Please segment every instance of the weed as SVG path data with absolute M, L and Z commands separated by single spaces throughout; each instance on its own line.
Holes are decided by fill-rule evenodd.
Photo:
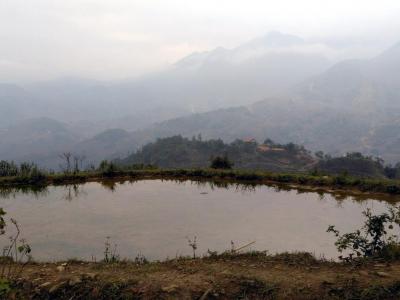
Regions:
M 278 289 L 278 287 L 274 284 L 267 283 L 256 278 L 240 278 L 238 284 L 240 288 L 238 295 L 237 294 L 237 299 L 273 299 Z
M 14 226 L 16 230 L 16 234 L 9 237 L 9 244 L 3 248 L 3 253 L 1 258 L 2 262 L 0 269 L 1 278 L 11 280 L 19 277 L 27 263 L 29 263 L 32 259 L 31 253 L 31 249 L 30 245 L 26 243 L 25 239 L 19 239 L 21 231 L 18 224 L 16 220 L 11 218 L 11 222 Z
M 196 251 L 198 247 L 197 242 L 197 238 L 195 235 L 193 240 L 191 240 L 188 236 L 187 239 L 189 247 L 191 247 L 193 252 L 193 259 L 196 259 Z
M 117 255 L 117 244 L 114 244 L 113 248 L 112 246 L 111 248 L 110 238 L 108 235 L 104 244 L 105 248 L 104 251 L 104 255 L 103 262 L 108 263 L 115 263 L 120 261 L 120 257 L 118 253 Z
M 11 285 L 13 281 L 21 275 L 26 265 L 32 260 L 31 254 L 31 249 L 24 239 L 20 239 L 20 235 L 21 233 L 19 225 L 15 219 L 11 218 L 10 221 L 14 226 L 16 230 L 16 234 L 9 236 L 9 244 L 4 247 L 2 256 L 0 258 L 0 296 L 3 297 L 7 296 L 11 290 Z M 7 224 L 4 218 L 6 212 L 0 207 L 0 235 L 4 235 L 6 233 L 5 229 Z
M 149 262 L 145 256 L 143 254 L 139 253 L 135 258 L 134 260 L 135 264 L 141 265 L 148 264 Z
M 5 297 L 11 290 L 10 282 L 8 280 L 4 279 L 0 279 L 0 295 L 1 297 Z
M 4 217 L 6 214 L 6 212 L 2 209 L 4 208 L 0 208 L 0 235 L 1 235 L 5 234 L 5 230 L 6 224 Z

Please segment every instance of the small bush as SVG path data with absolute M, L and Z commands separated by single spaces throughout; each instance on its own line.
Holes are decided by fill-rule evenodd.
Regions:
M 103 160 L 100 164 L 97 170 L 101 172 L 103 176 L 110 177 L 114 176 L 119 170 L 118 166 L 113 162 L 110 162 L 106 160 Z
M 400 187 L 395 185 L 390 185 L 386 187 L 386 191 L 391 194 L 399 194 L 400 192 Z
M 348 256 L 339 256 L 339 259 L 346 261 L 351 261 L 357 257 L 376 257 L 388 259 L 395 259 L 400 257 L 400 245 L 397 241 L 397 237 L 392 234 L 388 234 L 388 230 L 392 230 L 395 224 L 400 225 L 400 207 L 390 209 L 388 213 L 384 213 L 377 215 L 373 215 L 369 209 L 363 212 L 366 219 L 362 228 L 353 232 L 340 235 L 340 233 L 332 224 L 328 227 L 327 232 L 333 232 L 338 239 L 335 244 L 339 252 L 348 251 L 350 252 Z
M 226 156 L 220 157 L 222 156 L 218 156 L 214 158 L 213 158 L 211 162 L 211 166 L 209 166 L 213 169 L 232 169 L 233 165 L 233 163 L 229 161 L 228 157 Z

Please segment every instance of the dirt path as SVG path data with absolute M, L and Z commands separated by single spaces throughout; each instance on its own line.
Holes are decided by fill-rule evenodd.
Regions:
M 369 262 L 356 266 L 317 261 L 307 254 L 270 256 L 245 254 L 238 256 L 223 256 L 195 260 L 183 259 L 160 263 L 136 264 L 132 262 L 120 262 L 115 264 L 75 262 L 47 264 L 32 264 L 28 265 L 7 297 L 11 299 L 135 299 L 302 299 L 400 299 L 400 262 L 383 263 L 379 262 Z

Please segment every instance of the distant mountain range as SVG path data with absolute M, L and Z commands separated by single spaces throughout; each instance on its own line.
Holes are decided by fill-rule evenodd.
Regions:
M 195 112 L 203 112 L 224 107 L 248 104 L 278 93 L 285 89 L 329 68 L 330 62 L 321 51 L 312 50 L 315 45 L 294 36 L 273 32 L 263 37 L 253 40 L 233 49 L 218 48 L 209 52 L 195 53 L 179 61 L 166 70 L 140 79 L 115 82 L 105 82 L 75 78 L 67 78 L 44 82 L 39 82 L 18 86 L 0 85 L 0 110 L 3 118 L 0 122 L 0 128 L 28 118 L 49 117 L 66 123 L 87 123 L 89 134 L 114 127 L 121 127 L 128 130 L 142 128 L 157 121 L 169 119 Z M 90 129 L 90 123 L 94 124 Z M 93 130 L 97 126 L 99 130 Z
M 312 150 L 321 150 L 335 154 L 356 151 L 379 156 L 390 162 L 400 161 L 400 58 L 400 43 L 372 59 L 343 61 L 330 66 L 329 60 L 315 50 L 315 45 L 294 36 L 272 33 L 264 37 L 250 41 L 234 49 L 218 48 L 209 52 L 192 54 L 178 62 L 167 71 L 139 80 L 111 83 L 70 79 L 30 85 L 23 88 L 11 85 L 0 85 L 0 159 L 35 160 L 47 166 L 56 167 L 58 152 L 66 150 L 84 154 L 95 162 L 105 158 L 124 157 L 156 138 L 181 134 L 188 137 L 200 134 L 205 138 L 221 138 L 228 143 L 237 138 L 253 137 L 260 141 L 270 138 L 280 143 L 296 142 Z

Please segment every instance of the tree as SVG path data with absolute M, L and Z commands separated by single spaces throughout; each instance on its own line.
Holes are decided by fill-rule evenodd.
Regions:
M 229 161 L 228 157 L 226 155 L 222 157 L 220 156 L 216 156 L 216 157 L 212 159 L 210 167 L 214 169 L 231 169 L 233 165 L 233 163 Z
M 1 161 L 0 162 L 0 177 L 13 176 L 17 176 L 19 171 L 17 165 L 13 162 L 8 162 L 3 160 Z
M 270 146 L 274 146 L 275 144 L 275 142 L 269 138 L 267 138 L 264 142 L 264 144 Z
M 299 148 L 296 144 L 292 143 L 289 143 L 285 145 L 284 148 L 289 152 L 294 153 L 298 152 Z
M 318 159 L 323 160 L 325 156 L 323 151 L 317 151 L 316 153 L 315 151 L 315 155 Z
M 108 176 L 113 176 L 115 172 L 119 171 L 117 166 L 114 162 L 105 160 L 104 160 L 99 164 L 98 171 L 100 171 L 103 175 Z
M 62 159 L 65 161 L 65 165 L 60 165 L 60 166 L 64 173 L 70 173 L 71 171 L 71 159 L 72 155 L 71 152 L 65 152 L 61 154 L 60 157 Z
M 82 168 L 83 170 L 83 164 L 86 158 L 84 155 L 80 156 L 79 155 L 75 155 L 73 156 L 74 166 L 74 173 L 79 173 Z

